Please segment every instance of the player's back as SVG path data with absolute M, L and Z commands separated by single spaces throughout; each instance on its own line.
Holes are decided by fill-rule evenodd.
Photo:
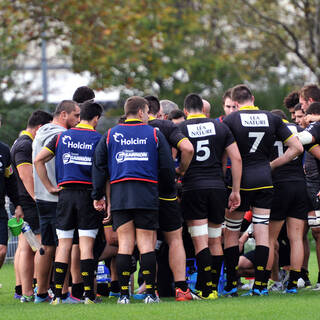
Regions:
M 225 188 L 222 169 L 222 157 L 225 149 L 235 141 L 229 129 L 224 124 L 212 119 L 201 117 L 193 117 L 179 124 L 179 127 L 184 135 L 187 136 L 193 145 L 195 151 L 193 158 L 185 175 L 183 178 L 183 190 L 187 190 L 213 188 Z

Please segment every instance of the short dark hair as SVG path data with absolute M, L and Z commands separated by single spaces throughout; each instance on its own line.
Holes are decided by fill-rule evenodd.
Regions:
M 299 93 L 301 97 L 305 99 L 305 100 L 309 100 L 310 98 L 317 102 L 320 102 L 320 88 L 315 84 L 309 84 L 311 85 L 307 85 L 302 88 Z
M 34 128 L 38 126 L 39 125 L 43 125 L 52 121 L 53 120 L 53 116 L 49 113 L 45 111 L 41 110 L 35 110 L 31 115 L 28 120 L 27 125 L 28 128 Z
M 279 117 L 283 120 L 288 120 L 284 112 L 280 109 L 275 109 L 270 111 L 272 112 L 270 113 L 274 114 Z
M 302 110 L 302 106 L 300 103 L 297 103 L 294 107 L 294 111 L 298 111 L 301 110 L 304 112 L 303 108 Z
M 312 102 L 306 112 L 306 114 L 314 114 L 319 115 L 320 113 L 320 102 L 313 102 L 313 104 Z
M 173 110 L 169 113 L 168 118 L 168 120 L 178 119 L 183 117 L 184 119 L 186 118 L 184 112 L 182 110 L 178 109 L 179 110 Z
M 80 116 L 80 120 L 85 120 L 89 121 L 93 119 L 93 118 L 97 116 L 100 118 L 103 111 L 103 107 L 98 103 L 90 101 L 88 101 L 81 104 Z
M 203 103 L 202 99 L 198 94 L 194 93 L 189 93 L 184 100 L 184 108 L 188 111 L 193 111 L 191 110 L 203 112 L 202 111 L 203 107 Z
M 126 117 L 126 115 L 122 115 L 118 120 L 118 124 L 122 124 L 125 123 Z
M 140 109 L 141 110 L 145 110 L 145 106 L 148 105 L 148 101 L 142 97 L 136 96 L 132 96 L 126 100 L 124 107 L 125 114 L 126 118 L 128 115 L 137 115 Z
M 86 86 L 80 86 L 82 87 L 78 87 L 74 93 L 73 96 L 72 100 L 78 103 L 83 103 L 87 101 L 92 100 L 95 98 L 95 94 L 93 90 L 90 88 Z
M 146 99 L 148 103 L 149 109 L 149 114 L 151 114 L 155 115 L 159 112 L 160 108 L 160 104 L 159 100 L 156 96 L 150 95 L 146 96 L 143 98 Z
M 73 111 L 74 111 L 77 105 L 78 104 L 74 101 L 70 100 L 62 100 L 57 106 L 53 116 L 54 118 L 58 116 L 64 111 L 68 113 L 69 114 Z
M 229 88 L 228 90 L 224 92 L 222 99 L 223 100 L 223 104 L 225 104 L 225 100 L 228 98 L 232 99 L 231 98 L 231 96 L 232 88 Z
M 285 97 L 283 103 L 285 106 L 285 107 L 289 109 L 295 107 L 299 102 L 299 92 L 297 91 L 293 91 Z
M 247 101 L 252 99 L 253 96 L 251 91 L 248 86 L 244 84 L 240 84 L 232 88 L 231 93 L 231 99 L 239 103 L 243 103 Z

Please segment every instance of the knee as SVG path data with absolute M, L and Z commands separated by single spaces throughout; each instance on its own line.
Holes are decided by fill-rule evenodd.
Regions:
M 6 255 L 7 251 L 7 247 L 3 245 L 0 245 L 0 259 L 4 259 Z

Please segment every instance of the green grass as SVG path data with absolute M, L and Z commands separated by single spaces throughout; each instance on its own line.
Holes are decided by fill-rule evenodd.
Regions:
M 4 319 L 9 320 L 46 319 L 69 320 L 74 319 L 78 320 L 91 319 L 136 319 L 159 320 L 166 319 L 171 320 L 175 319 L 184 320 L 191 319 L 195 320 L 206 319 L 226 319 L 230 320 L 235 319 L 239 320 L 246 319 L 288 319 L 292 320 L 301 319 L 320 319 L 320 292 L 316 292 L 306 289 L 300 290 L 299 295 L 285 295 L 272 293 L 269 297 L 250 297 L 228 298 L 220 298 L 214 301 L 205 301 L 175 302 L 172 298 L 163 299 L 159 305 L 145 305 L 140 301 L 133 301 L 131 305 L 117 305 L 115 300 L 105 299 L 102 304 L 92 305 L 64 305 L 52 306 L 48 304 L 44 304 L 36 305 L 32 303 L 28 303 L 22 304 L 18 301 L 13 299 L 14 285 L 14 274 L 12 264 L 6 264 L 0 271 L 0 282 L 4 286 L 0 290 L 0 320 Z M 309 263 L 310 277 L 313 284 L 316 282 L 318 269 L 314 250 L 312 250 Z

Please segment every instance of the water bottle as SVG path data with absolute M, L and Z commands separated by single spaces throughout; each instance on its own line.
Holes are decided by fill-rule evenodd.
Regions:
M 104 261 L 100 261 L 98 265 L 96 279 L 98 283 L 107 283 L 111 282 L 111 277 L 109 269 L 105 264 Z
M 44 250 L 36 237 L 32 231 L 30 226 L 25 220 L 24 222 L 21 229 L 27 241 L 34 252 L 37 252 L 35 251 L 39 250 L 40 255 L 43 255 L 44 254 Z

